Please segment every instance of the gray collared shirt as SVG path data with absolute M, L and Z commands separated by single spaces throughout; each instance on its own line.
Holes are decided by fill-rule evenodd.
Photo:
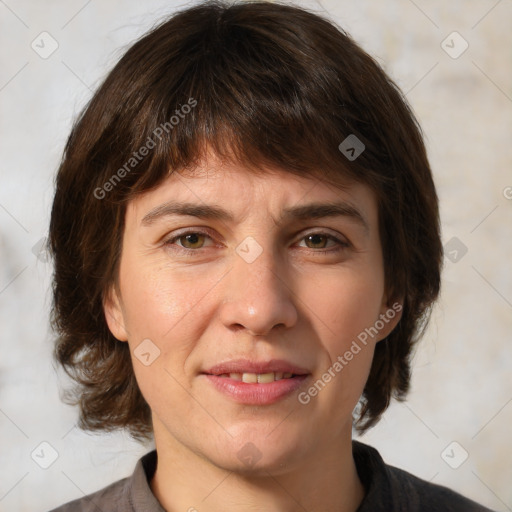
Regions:
M 445 487 L 427 482 L 416 477 L 407 472 L 386 464 L 376 449 L 357 441 L 353 441 L 353 454 L 359 477 L 365 488 L 365 497 L 356 512 L 492 512 L 491 510 L 476 503 Z M 155 450 L 142 457 L 137 463 L 133 474 L 129 477 L 113 483 L 99 491 L 66 504 L 50 512 L 166 512 L 152 492 L 149 484 L 156 470 L 157 454 Z

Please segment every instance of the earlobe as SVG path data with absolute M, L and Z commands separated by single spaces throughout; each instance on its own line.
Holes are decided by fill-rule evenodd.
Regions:
M 117 290 L 115 289 L 115 285 L 112 285 L 108 292 L 105 295 L 103 301 L 103 306 L 106 322 L 113 336 L 120 341 L 127 341 L 128 339 L 121 302 Z

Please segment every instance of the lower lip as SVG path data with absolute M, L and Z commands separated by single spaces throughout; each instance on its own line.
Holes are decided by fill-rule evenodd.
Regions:
M 282 379 L 269 383 L 246 383 L 226 377 L 220 377 L 216 375 L 204 374 L 213 385 L 220 391 L 234 400 L 239 403 L 254 405 L 265 405 L 275 403 L 299 388 L 309 375 L 302 375 L 286 379 Z

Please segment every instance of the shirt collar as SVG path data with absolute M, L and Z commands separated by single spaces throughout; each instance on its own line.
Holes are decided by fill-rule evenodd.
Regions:
M 352 441 L 353 455 L 358 475 L 365 489 L 365 496 L 362 501 L 356 512 L 388 512 L 391 510 L 396 510 L 396 505 L 393 500 L 391 489 L 392 485 L 384 462 L 378 451 L 374 448 L 354 440 Z
M 156 470 L 157 460 L 157 452 L 154 450 L 145 455 L 137 462 L 130 484 L 129 499 L 132 512 L 165 512 L 161 505 L 153 493 L 150 487 L 150 483 Z

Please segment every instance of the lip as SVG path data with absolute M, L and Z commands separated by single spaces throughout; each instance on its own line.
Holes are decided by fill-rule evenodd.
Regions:
M 252 361 L 248 359 L 237 359 L 224 362 L 213 366 L 202 373 L 215 376 L 232 373 L 251 373 L 260 374 L 274 372 L 292 373 L 301 376 L 305 376 L 311 373 L 306 369 L 281 359 L 274 359 L 267 361 Z
M 233 400 L 238 403 L 250 405 L 269 405 L 282 399 L 298 389 L 310 375 L 299 375 L 287 379 L 283 379 L 269 383 L 246 383 L 232 379 L 229 377 L 221 377 L 217 375 L 207 374 L 203 374 L 204 377 L 219 391 Z

